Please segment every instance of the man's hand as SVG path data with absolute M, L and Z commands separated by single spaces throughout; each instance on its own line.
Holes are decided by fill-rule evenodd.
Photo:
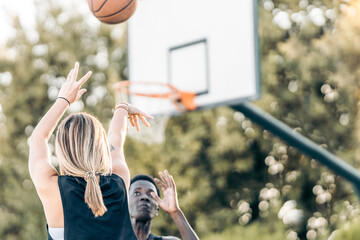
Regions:
M 167 170 L 163 171 L 165 173 L 159 172 L 160 178 L 162 180 L 160 180 L 156 178 L 154 180 L 161 188 L 164 196 L 162 200 L 156 193 L 152 192 L 151 194 L 152 196 L 156 201 L 161 209 L 166 212 L 170 214 L 179 211 L 179 209 L 177 197 L 176 186 L 173 177 L 169 174 Z
M 156 183 L 160 186 L 164 195 L 164 199 L 160 199 L 157 193 L 151 192 L 152 197 L 156 200 L 161 209 L 170 214 L 171 217 L 174 221 L 180 233 L 183 240 L 199 240 L 199 239 L 195 232 L 190 225 L 187 220 L 185 216 L 181 210 L 178 204 L 177 194 L 176 190 L 176 186 L 173 177 L 169 174 L 167 170 L 163 171 L 165 173 L 159 172 L 160 180 L 156 178 L 154 179 Z M 178 239 L 176 238 L 165 238 L 168 239 Z

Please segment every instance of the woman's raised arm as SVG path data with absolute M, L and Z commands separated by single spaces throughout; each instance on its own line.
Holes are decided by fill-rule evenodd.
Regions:
M 148 128 L 150 125 L 145 118 L 153 119 L 151 115 L 145 113 L 136 107 L 127 103 L 123 102 L 115 106 L 114 116 L 111 121 L 108 133 L 108 138 L 113 168 L 113 172 L 117 174 L 122 177 L 128 190 L 129 189 L 130 181 L 130 175 L 125 159 L 123 148 L 125 140 L 128 127 L 127 119 L 129 118 L 131 125 L 135 127 L 139 132 L 140 128 L 139 126 L 138 117 Z
M 78 81 L 76 81 L 79 68 L 79 63 L 76 62 L 74 67 L 70 72 L 65 83 L 62 85 L 57 99 L 53 105 L 36 126 L 31 136 L 30 141 L 29 166 L 30 175 L 38 192 L 46 191 L 49 182 L 52 176 L 57 176 L 58 174 L 54 167 L 51 165 L 50 160 L 48 144 L 48 141 L 56 126 L 70 104 L 80 99 L 81 95 L 85 93 L 87 89 L 80 89 L 82 85 L 86 82 L 91 75 L 90 71 Z

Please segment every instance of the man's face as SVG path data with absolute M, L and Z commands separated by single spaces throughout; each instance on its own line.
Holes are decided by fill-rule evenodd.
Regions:
M 145 221 L 153 219 L 154 217 L 158 215 L 158 205 L 149 193 L 154 192 L 156 195 L 156 190 L 155 186 L 151 182 L 144 180 L 138 180 L 131 184 L 129 192 L 129 196 L 130 214 L 131 217 L 141 221 Z

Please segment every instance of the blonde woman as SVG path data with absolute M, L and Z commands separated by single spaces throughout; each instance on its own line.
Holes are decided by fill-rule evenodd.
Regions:
M 130 174 L 124 156 L 123 149 L 127 128 L 127 118 L 139 130 L 138 117 L 146 126 L 150 126 L 145 118 L 153 118 L 132 105 L 125 103 L 118 104 L 115 108 L 114 115 L 109 127 L 108 138 L 102 125 L 94 116 L 84 113 L 73 114 L 65 118 L 58 126 L 55 143 L 55 150 L 59 163 L 60 175 L 50 163 L 48 141 L 56 126 L 68 107 L 87 91 L 80 87 L 90 78 L 90 71 L 77 82 L 79 64 L 75 62 L 75 66 L 70 72 L 65 83 L 61 87 L 58 98 L 33 131 L 30 142 L 29 169 L 31 177 L 43 206 L 48 227 L 48 239 L 55 240 L 137 240 L 132 228 L 128 210 L 128 191 L 130 183 Z

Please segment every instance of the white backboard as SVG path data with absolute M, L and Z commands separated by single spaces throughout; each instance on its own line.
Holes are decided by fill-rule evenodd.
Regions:
M 257 13 L 256 0 L 139 0 L 138 8 L 128 23 L 128 50 L 129 80 L 132 81 L 169 83 L 183 91 L 197 92 L 195 102 L 199 109 L 227 105 L 233 105 L 239 102 L 258 98 L 260 89 L 257 38 Z M 175 108 L 169 101 L 132 96 L 130 102 L 154 115 L 173 112 L 177 112 Z

